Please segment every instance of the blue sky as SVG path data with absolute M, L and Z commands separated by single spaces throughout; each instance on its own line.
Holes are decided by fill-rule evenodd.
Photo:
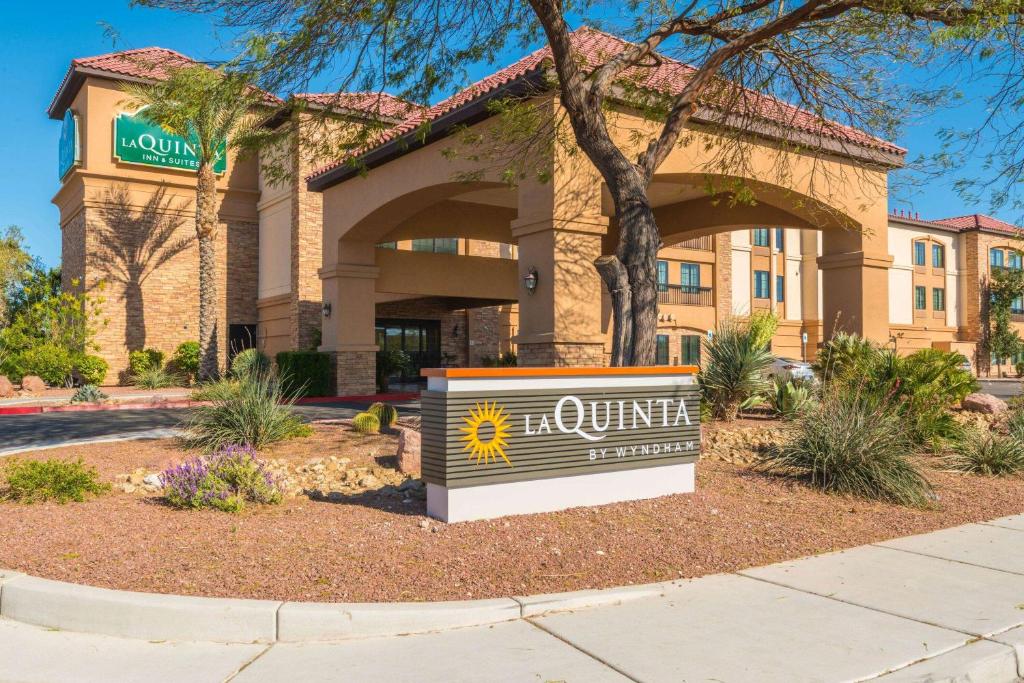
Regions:
M 45 110 L 65 74 L 71 59 L 125 49 L 157 45 L 178 50 L 200 60 L 221 59 L 230 56 L 230 36 L 218 31 L 209 18 L 141 8 L 129 8 L 127 0 L 108 0 L 102 3 L 77 0 L 54 0 L 5 4 L 5 37 L 0 43 L 0 87 L 9 97 L 0 112 L 0 130 L 4 130 L 0 171 L 0 227 L 13 224 L 23 228 L 32 252 L 51 266 L 60 261 L 60 236 L 58 211 L 51 201 L 59 186 L 57 175 L 57 145 L 61 123 L 46 118 Z M 951 180 L 933 183 L 911 198 L 890 197 L 890 207 L 918 210 L 923 218 L 935 218 L 985 211 L 986 206 L 969 207 L 951 190 Z M 935 134 L 939 126 L 955 125 L 962 120 L 968 126 L 979 113 L 976 108 L 967 107 L 914 123 L 896 142 L 910 149 L 911 157 L 937 148 Z M 119 36 L 116 45 L 105 32 L 105 24 L 114 28 Z M 1016 215 L 998 216 L 1013 221 Z M 509 55 L 506 64 L 519 55 Z

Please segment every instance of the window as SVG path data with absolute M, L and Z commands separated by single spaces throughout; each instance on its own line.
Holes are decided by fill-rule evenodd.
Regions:
M 1004 252 L 1000 249 L 990 249 L 990 265 L 994 267 L 1004 267 Z
M 932 301 L 933 305 L 932 307 L 934 311 L 945 311 L 945 292 L 944 288 L 933 288 L 932 291 L 933 300 Z
M 458 254 L 458 242 L 457 238 L 430 238 L 426 239 L 414 239 L 412 242 L 412 251 L 452 254 Z
M 377 248 L 392 249 L 397 249 L 397 242 L 391 241 L 392 242 L 387 242 L 376 244 Z
M 669 339 L 668 335 L 657 335 L 656 360 L 656 365 L 668 365 L 669 359 L 669 351 L 668 347 L 669 343 Z
M 1022 267 L 1022 256 L 1020 252 L 1012 251 L 1007 252 L 1007 259 L 1009 268 L 1016 270 L 1020 270 Z
M 768 228 L 755 228 L 753 231 L 753 245 L 756 246 L 766 247 L 770 246 L 769 237 L 769 232 Z
M 775 246 L 777 250 L 782 251 L 784 250 L 784 234 L 785 236 L 784 228 L 778 227 L 775 230 Z
M 691 263 L 681 263 L 681 279 L 682 291 L 690 293 L 696 293 L 699 289 L 701 284 L 700 279 L 700 268 L 699 264 Z
M 657 288 L 659 292 L 664 292 L 668 290 L 668 262 L 661 260 L 657 260 Z
M 784 275 L 776 275 L 775 283 L 776 291 L 776 302 L 784 302 Z
M 699 365 L 700 361 L 701 343 L 701 337 L 698 335 L 683 335 L 680 340 L 681 342 L 681 363 L 685 365 Z
M 922 241 L 914 242 L 914 251 L 913 264 L 916 266 L 925 266 L 926 248 L 926 244 Z
M 1024 314 L 1024 296 L 1013 298 L 1011 305 L 1011 313 L 1020 314 Z
M 768 271 L 754 270 L 755 282 L 755 298 L 762 298 L 766 299 L 770 298 L 770 282 L 769 277 L 770 275 Z
M 922 286 L 915 286 L 915 310 L 926 310 L 926 287 Z
M 935 268 L 940 269 L 944 268 L 944 246 L 937 244 L 932 244 L 932 267 Z

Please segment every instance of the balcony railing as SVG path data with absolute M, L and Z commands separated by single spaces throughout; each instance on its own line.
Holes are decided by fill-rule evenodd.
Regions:
M 675 245 L 676 247 L 695 250 L 706 251 L 714 251 L 714 236 L 709 235 L 686 240 Z
M 667 284 L 658 284 L 658 304 L 676 304 L 698 306 L 714 306 L 712 288 L 708 287 L 686 286 Z

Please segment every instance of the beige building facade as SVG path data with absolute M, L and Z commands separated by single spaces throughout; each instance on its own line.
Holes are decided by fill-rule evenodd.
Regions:
M 490 99 L 530 92 L 534 106 L 558 120 L 560 112 L 556 94 L 537 92 L 548 68 L 543 49 L 429 109 L 375 94 L 295 95 L 267 123 L 295 130 L 274 153 L 293 169 L 288 180 L 272 180 L 260 159 L 229 156 L 218 181 L 221 220 L 218 246 L 223 363 L 238 349 L 255 346 L 270 354 L 289 349 L 318 349 L 333 355 L 339 396 L 374 393 L 377 350 L 402 348 L 414 361 L 406 380 L 416 379 L 420 367 L 486 365 L 514 359 L 519 365 L 576 366 L 608 364 L 612 308 L 592 262 L 615 249 L 619 226 L 604 182 L 583 155 L 561 151 L 535 162 L 547 171 L 544 183 L 526 176 L 514 188 L 475 154 L 461 152 L 452 130 L 470 130 L 486 141 L 495 122 L 485 114 Z M 662 364 L 699 363 L 702 340 L 727 318 L 772 310 L 781 321 L 771 347 L 778 356 L 812 359 L 821 341 L 840 328 L 907 351 L 929 346 L 959 350 L 973 359 L 981 328 L 981 298 L 992 267 L 1020 267 L 1016 228 L 982 217 L 928 221 L 888 213 L 887 173 L 902 165 L 904 150 L 843 126 L 812 130 L 795 118 L 765 116 L 762 135 L 742 140 L 743 172 L 727 176 L 709 173 L 725 140 L 713 130 L 709 114 L 696 121 L 656 174 L 649 191 L 664 245 L 658 260 L 658 360 Z M 73 120 L 74 134 L 62 137 L 62 179 L 54 200 L 61 212 L 64 279 L 93 287 L 104 281 L 108 324 L 97 341 L 112 370 L 107 382 L 123 381 L 130 350 L 155 347 L 170 354 L 178 344 L 198 336 L 198 253 L 194 237 L 194 172 L 168 166 L 168 159 L 133 161 L 117 118 L 134 114 L 120 87 L 125 81 L 152 80 L 190 59 L 175 52 L 151 48 L 74 61 L 50 108 L 52 119 Z M 344 125 L 383 123 L 387 132 L 362 155 L 365 173 L 348 164 L 311 159 L 297 142 L 319 106 Z M 610 114 L 612 131 L 624 147 L 654 125 L 622 104 Z M 614 48 L 612 36 L 588 30 L 577 34 L 584 55 Z M 737 182 L 755 190 L 756 203 L 731 201 Z M 813 133 L 818 145 L 813 155 L 797 151 Z M 671 83 L 677 66 L 667 60 L 661 79 Z M 73 162 L 67 163 L 69 139 L 75 143 Z M 298 98 L 308 107 L 288 108 Z

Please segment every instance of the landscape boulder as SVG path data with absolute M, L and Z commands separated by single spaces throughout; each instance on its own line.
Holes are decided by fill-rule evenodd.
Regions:
M 14 386 L 6 376 L 0 375 L 0 398 L 10 398 L 16 396 L 16 392 Z
M 405 474 L 419 476 L 421 472 L 421 436 L 419 431 L 402 426 L 399 431 L 397 458 L 399 471 Z
M 45 391 L 47 387 L 46 383 L 38 376 L 28 375 L 22 379 L 22 390 L 29 393 L 41 393 Z
M 997 415 L 1005 412 L 1008 408 L 1007 403 L 997 397 L 990 394 L 980 393 L 972 393 L 965 397 L 962 402 L 961 407 L 967 411 L 979 413 Z

